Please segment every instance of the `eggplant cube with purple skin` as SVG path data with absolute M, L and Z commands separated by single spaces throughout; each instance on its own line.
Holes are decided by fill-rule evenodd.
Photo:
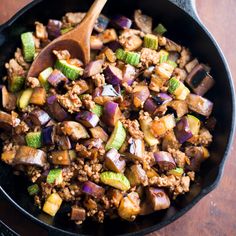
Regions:
M 75 119 L 77 119 L 75 120 L 80 122 L 86 127 L 91 128 L 96 126 L 97 125 L 99 121 L 99 117 L 95 114 L 89 111 L 82 111 L 78 113 L 77 114 Z
M 147 86 L 143 85 L 137 85 L 133 90 L 133 103 L 136 108 L 142 107 L 143 105 L 150 95 L 150 92 Z
M 113 101 L 109 101 L 105 103 L 103 113 L 103 119 L 104 123 L 110 126 L 114 126 L 119 119 L 120 119 L 121 115 L 121 112 L 118 103 L 112 102 Z
M 105 165 L 108 169 L 118 173 L 120 173 L 124 171 L 126 163 L 125 160 L 121 159 L 120 156 L 120 155 L 116 149 L 112 148 L 106 153 L 105 158 Z
M 120 69 L 114 66 L 110 65 L 109 65 L 105 68 L 104 72 L 105 78 L 107 82 L 113 85 L 117 85 L 121 84 L 122 78 L 123 80 L 122 71 Z
M 82 187 L 82 191 L 87 194 L 96 198 L 101 198 L 103 197 L 105 193 L 105 189 L 102 187 L 90 181 L 86 181 L 83 185 Z
M 144 186 L 146 186 L 148 183 L 148 178 L 146 173 L 140 164 L 136 164 L 134 165 L 133 165 L 126 171 L 126 175 L 132 187 L 135 186 L 142 184 Z
M 158 151 L 160 152 L 155 152 L 154 155 L 155 160 L 161 170 L 167 170 L 165 171 L 173 169 L 176 167 L 176 164 L 171 154 L 167 152 L 163 151 Z

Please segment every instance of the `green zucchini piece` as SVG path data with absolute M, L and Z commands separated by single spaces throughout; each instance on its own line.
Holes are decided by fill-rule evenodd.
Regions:
M 126 55 L 126 53 L 123 49 L 119 48 L 117 49 L 115 55 L 116 53 L 116 58 L 119 60 L 124 60 Z
M 54 169 L 50 170 L 50 171 L 47 177 L 46 182 L 50 184 L 54 184 L 57 185 L 62 183 L 63 182 L 62 169 Z
M 27 190 L 30 196 L 33 196 L 38 194 L 39 192 L 39 186 L 36 184 L 34 184 L 30 186 L 27 188 Z
M 161 24 L 158 24 L 156 28 L 155 27 L 154 32 L 160 35 L 163 35 L 166 31 L 167 33 L 167 29 L 160 23 Z
M 130 184 L 129 180 L 125 177 L 125 175 L 121 173 L 117 173 L 109 171 L 107 171 L 100 174 L 100 178 L 101 182 L 105 184 L 121 190 L 124 191 L 126 191 L 130 189 Z
M 19 92 L 22 88 L 23 87 L 25 82 L 25 78 L 21 76 L 16 76 L 18 75 L 11 77 L 8 85 L 9 91 L 15 93 L 15 92 Z
M 131 65 L 136 66 L 139 64 L 140 60 L 140 55 L 138 53 L 134 52 L 126 52 L 126 53 L 125 57 L 124 62 Z
M 169 82 L 169 86 L 168 91 L 172 94 L 174 94 L 176 90 L 180 85 L 180 81 L 178 80 L 174 77 L 172 77 Z
M 164 50 L 160 50 L 159 54 L 160 56 L 159 62 L 160 64 L 167 61 L 168 59 L 169 53 L 168 52 Z
M 47 68 L 40 73 L 38 78 L 40 82 L 40 83 L 46 90 L 47 91 L 49 90 L 50 86 L 50 85 L 47 79 L 48 79 L 52 72 L 53 72 L 53 68 L 51 67 L 49 67 Z
M 149 48 L 155 50 L 157 50 L 158 46 L 158 37 L 152 34 L 146 34 L 144 37 L 144 47 Z
M 40 148 L 42 145 L 42 135 L 40 131 L 38 132 L 31 132 L 27 133 L 25 137 L 27 145 L 28 146 L 35 148 Z
M 168 174 L 173 175 L 180 177 L 182 176 L 184 172 L 183 168 L 176 168 L 171 170 L 170 171 L 169 169 Z
M 68 78 L 72 80 L 76 80 L 78 77 L 83 75 L 83 69 L 74 65 L 70 65 L 66 60 L 57 60 L 55 66 L 55 68 L 59 70 Z
M 199 119 L 196 117 L 192 115 L 187 115 L 187 118 L 190 129 L 193 135 L 197 135 L 199 133 L 200 127 L 201 124 Z
M 25 61 L 30 62 L 34 59 L 35 51 L 35 45 L 33 36 L 32 32 L 28 32 L 21 34 L 21 39 L 22 43 L 23 53 Z
M 103 106 L 97 104 L 96 103 L 94 107 L 91 111 L 97 115 L 99 117 L 101 117 L 103 112 Z
M 115 125 L 115 127 L 105 147 L 106 150 L 111 150 L 109 149 L 114 148 L 118 151 L 124 142 L 126 138 L 126 132 L 121 122 L 119 121 L 117 121 Z
M 165 61 L 170 65 L 174 67 L 175 69 L 177 66 L 177 64 L 173 61 L 169 60 Z
M 29 103 L 31 96 L 33 92 L 33 89 L 31 88 L 27 88 L 29 89 L 24 90 L 19 98 L 18 103 L 18 107 L 21 109 L 23 109 L 27 107 Z
M 67 27 L 65 28 L 64 28 L 60 30 L 61 34 L 64 34 L 72 30 L 73 29 L 75 28 L 73 27 Z

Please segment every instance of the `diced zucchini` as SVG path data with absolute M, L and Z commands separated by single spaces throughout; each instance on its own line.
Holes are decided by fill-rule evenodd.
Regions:
M 124 50 L 119 48 L 119 49 L 116 50 L 116 58 L 123 61 L 128 64 L 135 66 L 137 66 L 139 64 L 140 60 L 140 55 L 138 53 L 134 52 L 124 51 Z
M 126 55 L 125 51 L 123 49 L 119 48 L 117 49 L 115 55 L 116 53 L 116 58 L 119 60 L 124 60 Z
M 35 148 L 40 148 L 42 145 L 42 135 L 40 131 L 38 132 L 31 132 L 27 133 L 25 137 L 27 145 L 28 146 Z
M 105 147 L 106 150 L 111 150 L 109 149 L 114 148 L 118 150 L 119 150 L 122 145 L 124 142 L 126 138 L 126 132 L 121 122 L 119 121 L 117 121 L 115 125 L 115 127 Z
M 24 90 L 19 98 L 18 103 L 18 107 L 21 109 L 23 109 L 27 107 L 28 105 L 33 92 L 33 89 L 31 88 L 27 88 L 29 89 Z
M 53 71 L 53 68 L 51 67 L 49 67 L 47 68 L 40 73 L 38 78 L 40 82 L 40 83 L 46 90 L 47 91 L 49 90 L 50 86 L 51 85 L 47 82 L 49 81 L 47 80 Z
M 75 28 L 73 27 L 67 27 L 65 28 L 64 28 L 60 30 L 61 34 L 64 34 L 72 30 L 73 29 Z
M 97 115 L 99 117 L 101 117 L 103 112 L 103 106 L 97 104 L 96 103 L 94 107 L 91 111 Z
M 8 87 L 10 92 L 14 92 L 12 93 L 19 92 L 21 90 L 24 85 L 25 81 L 25 78 L 21 76 L 16 76 L 18 75 L 11 77 L 9 81 Z
M 174 67 L 175 69 L 177 66 L 177 64 L 173 61 L 169 60 L 165 61 L 170 65 Z
M 169 54 L 166 50 L 160 50 L 159 54 L 160 56 L 159 62 L 160 64 L 164 62 L 167 62 Z
M 169 82 L 169 86 L 168 90 L 171 94 L 175 95 L 176 99 L 183 100 L 185 100 L 187 96 L 190 92 L 188 88 L 180 81 L 178 80 L 174 77 L 172 77 Z
M 200 128 L 200 124 L 201 124 L 199 119 L 196 117 L 192 115 L 187 115 L 187 118 L 190 129 L 193 135 L 197 135 L 199 132 Z
M 153 146 L 159 144 L 159 142 L 157 138 L 156 139 L 152 133 L 151 134 L 150 128 L 152 120 L 151 118 L 149 119 L 144 119 L 140 120 L 141 131 L 142 130 L 144 134 L 144 139 L 147 143 L 148 145 Z
M 160 35 L 163 35 L 166 31 L 167 33 L 167 30 L 160 22 L 154 30 L 154 32 Z
M 22 34 L 21 33 L 21 37 L 23 52 L 25 61 L 30 62 L 34 59 L 35 51 L 35 45 L 33 35 L 31 32 L 27 32 Z
M 34 185 L 29 186 L 27 189 L 30 196 L 33 196 L 38 194 L 39 192 L 39 186 L 36 184 L 32 184 Z
M 144 37 L 144 47 L 149 48 L 155 50 L 157 50 L 158 46 L 158 37 L 154 35 L 150 34 L 146 34 Z
M 68 78 L 72 80 L 76 80 L 80 75 L 81 77 L 83 73 L 83 69 L 80 67 L 73 65 L 69 64 L 66 60 L 57 60 L 55 66 L 55 68 L 59 70 Z
M 182 176 L 184 172 L 183 168 L 174 168 L 176 169 L 169 170 L 168 173 L 170 175 L 172 175 L 180 177 Z
M 112 172 L 111 171 L 107 171 L 100 174 L 100 178 L 101 182 L 105 184 L 121 190 L 126 191 L 130 189 L 130 185 L 129 181 L 125 176 L 124 174 Z
M 44 202 L 43 210 L 44 212 L 52 216 L 56 216 L 55 215 L 59 209 L 62 203 L 62 200 L 58 193 L 52 193 L 46 200 L 45 204 Z
M 54 184 L 57 185 L 62 183 L 63 182 L 62 169 L 54 169 L 50 170 L 50 171 L 47 177 L 46 182 L 50 184 Z

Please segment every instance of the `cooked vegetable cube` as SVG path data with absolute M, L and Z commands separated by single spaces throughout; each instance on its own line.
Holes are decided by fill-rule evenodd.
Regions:
M 200 127 L 201 124 L 199 119 L 196 117 L 192 115 L 187 115 L 187 119 L 188 121 L 189 127 L 193 135 L 197 135 L 199 133 Z
M 161 35 L 163 35 L 166 31 L 167 33 L 167 30 L 160 22 L 155 29 L 153 31 L 158 34 Z
M 105 193 L 105 189 L 102 187 L 90 181 L 86 181 L 82 186 L 82 191 L 87 194 L 96 198 L 101 198 L 103 197 Z
M 45 201 L 43 208 L 43 211 L 52 216 L 55 216 L 60 207 L 62 203 L 62 200 L 58 193 L 53 193 L 46 199 L 46 203 Z
M 96 104 L 95 105 L 91 111 L 99 117 L 101 117 L 103 113 L 103 106 Z
M 175 95 L 176 99 L 183 100 L 185 100 L 188 95 L 190 92 L 188 88 L 180 81 L 178 80 L 174 77 L 172 77 L 169 82 L 169 86 L 168 90 L 171 94 Z
M 21 90 L 24 85 L 25 81 L 25 77 L 15 75 L 15 76 L 10 77 L 8 86 L 9 90 L 9 91 L 14 92 L 12 93 L 19 92 Z
M 91 127 L 90 131 L 93 138 L 99 138 L 104 142 L 106 142 L 108 140 L 108 136 L 106 132 L 99 126 L 96 127 L 92 128 Z
M 63 182 L 62 169 L 51 169 L 49 172 L 49 174 L 47 176 L 46 182 L 50 184 L 53 184 L 58 185 L 62 183 Z
M 62 151 L 53 151 L 51 154 L 52 159 L 52 163 L 55 165 L 70 165 L 70 163 L 71 163 L 69 154 L 68 150 L 64 150 Z
M 85 209 L 82 208 L 77 206 L 73 206 L 71 209 L 71 220 L 80 221 L 84 221 L 86 217 L 86 213 Z
M 52 67 L 49 67 L 47 68 L 40 73 L 38 78 L 40 82 L 40 83 L 46 90 L 47 92 L 50 86 L 48 82 L 48 79 L 50 75 L 51 75 L 53 71 Z
M 35 53 L 35 47 L 34 38 L 32 32 L 28 32 L 21 34 L 21 39 L 23 50 L 24 57 L 25 61 L 30 62 L 33 60 Z
M 20 96 L 18 102 L 18 107 L 21 109 L 23 109 L 27 107 L 30 101 L 31 95 L 32 97 L 33 89 L 31 88 L 27 88 L 29 89 L 24 90 Z
M 44 105 L 46 102 L 46 92 L 45 88 L 36 87 L 38 88 L 34 88 L 29 103 L 37 105 Z
M 27 188 L 27 190 L 30 196 L 33 196 L 38 194 L 39 192 L 39 188 L 38 184 L 34 184 L 30 186 Z
M 150 34 L 146 34 L 144 37 L 144 47 L 149 48 L 155 50 L 157 50 L 158 46 L 158 37 L 154 35 Z
M 148 185 L 148 180 L 146 172 L 144 170 L 140 164 L 134 164 L 136 165 L 132 165 L 125 173 L 132 187 L 135 186 L 142 184 L 144 186 Z
M 34 148 L 40 148 L 42 145 L 42 137 L 41 132 L 30 132 L 28 133 L 27 133 L 25 137 L 27 145 Z

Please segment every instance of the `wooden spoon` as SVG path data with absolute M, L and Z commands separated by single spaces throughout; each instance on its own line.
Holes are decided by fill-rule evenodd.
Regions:
M 28 72 L 28 77 L 38 77 L 39 73 L 48 67 L 53 66 L 55 61 L 55 55 L 51 52 L 54 50 L 68 50 L 73 58 L 78 58 L 82 60 L 86 65 L 90 60 L 90 38 L 95 22 L 102 10 L 107 0 L 95 0 L 82 22 L 74 29 L 63 35 L 57 38 L 50 43 L 44 48 L 42 50 L 33 62 Z

